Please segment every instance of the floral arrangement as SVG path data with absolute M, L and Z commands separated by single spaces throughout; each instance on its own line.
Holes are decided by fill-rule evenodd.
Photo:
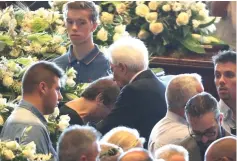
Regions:
M 47 155 L 43 154 L 36 154 L 36 146 L 34 142 L 31 142 L 25 145 L 20 144 L 15 141 L 0 141 L 0 155 L 1 161 L 47 161 L 51 159 L 51 154 Z

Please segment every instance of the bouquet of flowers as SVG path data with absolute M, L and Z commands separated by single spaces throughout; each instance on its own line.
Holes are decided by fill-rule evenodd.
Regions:
M 224 42 L 215 37 L 211 35 L 215 30 L 215 26 L 214 23 L 219 21 L 217 18 L 209 16 L 209 12 L 206 8 L 205 4 L 201 2 L 189 1 L 139 1 L 135 2 L 130 2 L 129 8 L 127 11 L 131 17 L 131 23 L 127 27 L 127 31 L 132 35 L 136 36 L 145 42 L 149 50 L 151 55 L 166 55 L 173 52 L 180 53 L 188 53 L 192 52 L 197 53 L 205 53 L 205 47 L 211 47 L 216 44 L 224 44 Z

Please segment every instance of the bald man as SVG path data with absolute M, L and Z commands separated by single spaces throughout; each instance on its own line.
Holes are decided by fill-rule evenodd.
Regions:
M 152 161 L 154 160 L 151 154 L 148 150 L 141 148 L 133 148 L 129 150 L 124 153 L 119 157 L 118 161 Z
M 230 136 L 226 136 L 228 137 L 224 137 L 215 141 L 210 145 L 206 151 L 205 157 L 205 161 L 214 161 L 218 160 L 223 161 L 235 161 L 236 159 L 236 144 L 237 140 L 236 137 Z

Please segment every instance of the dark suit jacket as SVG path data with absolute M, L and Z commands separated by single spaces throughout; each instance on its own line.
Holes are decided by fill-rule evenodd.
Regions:
M 146 141 L 144 147 L 147 148 L 147 143 L 152 129 L 157 122 L 165 116 L 167 110 L 165 100 L 165 86 L 154 74 L 151 70 L 146 70 L 141 73 L 129 84 L 124 87 L 121 91 L 120 95 L 119 95 L 114 108 L 107 118 L 98 124 L 97 125 L 97 129 L 103 134 L 104 134 L 113 128 L 121 125 L 137 129 L 142 137 L 145 137 Z

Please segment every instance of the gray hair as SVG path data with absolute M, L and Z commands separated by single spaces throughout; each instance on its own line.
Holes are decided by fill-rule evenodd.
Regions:
M 67 17 L 68 10 L 72 9 L 81 10 L 90 10 L 91 12 L 90 19 L 91 19 L 93 23 L 99 23 L 99 12 L 97 8 L 96 7 L 95 3 L 92 1 L 70 1 L 65 4 L 64 3 L 63 10 L 63 16 L 65 21 Z
M 191 73 L 193 74 L 180 74 L 176 76 L 170 81 L 168 85 L 165 93 L 165 97 L 168 109 L 180 108 L 184 108 L 187 102 L 190 98 L 198 93 L 197 88 L 199 85 L 203 88 L 201 76 L 195 73 Z
M 127 160 L 139 161 L 153 161 L 154 159 L 150 152 L 150 151 L 147 150 L 143 148 L 133 148 L 129 150 L 124 153 L 119 157 L 118 161 L 122 161 L 122 159 L 126 160 L 127 159 L 123 159 L 126 158 L 128 155 L 129 159 Z M 140 153 L 140 155 L 135 155 L 131 153 L 139 154 L 137 153 Z M 130 158 L 129 155 L 132 155 Z
M 119 126 L 114 128 L 108 132 L 102 137 L 101 141 L 111 143 L 116 145 L 120 147 L 125 151 L 129 150 L 130 149 L 135 147 L 140 144 L 142 147 L 145 141 L 145 138 L 141 137 L 140 136 L 139 132 L 135 129 L 129 128 L 130 127 Z
M 132 38 L 132 37 L 127 36 L 122 38 L 121 38 L 113 43 L 109 48 L 107 54 L 108 58 L 112 64 L 118 65 L 120 63 L 125 64 L 128 68 L 128 70 L 135 72 L 139 72 L 139 71 L 147 69 L 149 64 L 148 55 L 148 51 L 144 43 L 140 40 L 136 38 Z
M 180 155 L 184 157 L 185 161 L 189 161 L 189 154 L 187 150 L 183 147 L 178 145 L 170 144 L 168 144 L 156 150 L 155 154 L 155 158 L 158 159 L 164 159 L 165 161 L 169 161 L 170 158 L 174 155 Z
M 57 147 L 58 157 L 59 161 L 74 161 L 81 157 L 84 154 L 86 154 L 92 150 L 90 148 L 92 144 L 100 139 L 101 134 L 94 128 L 90 126 L 86 126 L 74 125 L 65 130 L 61 135 L 59 139 Z
M 216 120 L 220 113 L 218 106 L 218 103 L 216 99 L 210 94 L 206 92 L 202 92 L 192 97 L 187 103 L 185 107 L 185 112 L 186 120 L 188 120 L 188 116 L 195 117 L 199 117 L 209 112 L 213 112 L 216 118 Z

